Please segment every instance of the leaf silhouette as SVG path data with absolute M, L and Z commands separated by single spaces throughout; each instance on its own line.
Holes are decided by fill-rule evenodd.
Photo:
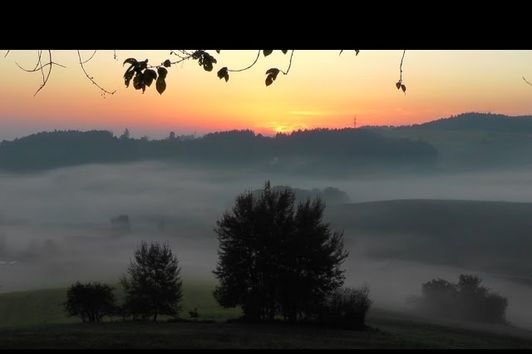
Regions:
M 162 95 L 166 88 L 166 83 L 163 77 L 162 79 L 160 75 L 159 77 L 156 81 L 156 89 L 158 93 Z
M 217 73 L 218 78 L 220 79 L 224 78 L 226 82 L 229 80 L 228 68 L 226 67 L 222 67 Z
M 275 78 L 276 78 L 280 70 L 277 68 L 271 68 L 266 71 L 267 76 L 268 75 L 273 75 L 275 80 Z
M 129 84 L 135 73 L 133 70 L 129 70 L 129 68 L 124 75 L 125 85 L 127 87 L 129 87 Z
M 144 73 L 144 81 L 147 86 L 151 86 L 152 82 L 157 78 L 157 75 L 155 71 L 150 69 L 146 69 Z
M 168 71 L 163 67 L 158 67 L 157 70 L 158 76 L 164 80 L 166 78 Z
M 124 66 L 127 62 L 128 63 L 132 65 L 136 65 L 137 64 L 137 60 L 133 58 L 129 58 L 125 60 L 123 64 Z
M 263 50 L 263 53 L 265 57 L 269 55 L 274 51 L 272 50 Z
M 266 86 L 270 86 L 277 77 L 278 74 L 280 70 L 276 68 L 271 68 L 266 71 L 267 78 L 265 79 Z

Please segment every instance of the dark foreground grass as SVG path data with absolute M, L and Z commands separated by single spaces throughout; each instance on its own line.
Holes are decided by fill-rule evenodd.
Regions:
M 492 335 L 485 333 L 420 324 L 406 323 L 399 331 L 388 328 L 384 330 L 370 328 L 363 331 L 354 331 L 323 328 L 305 325 L 273 324 L 211 323 L 164 322 L 154 323 L 128 322 L 109 322 L 95 325 L 71 324 L 60 324 L 0 330 L 0 348 L 7 348 L 195 348 L 355 348 L 532 348 L 532 341 L 516 337 Z
M 95 325 L 81 324 L 76 318 L 69 318 L 64 315 L 61 305 L 65 298 L 66 289 L 56 289 L 20 292 L 0 295 L 0 349 L 7 348 L 532 348 L 532 333 L 505 326 L 493 328 L 469 328 L 460 324 L 440 323 L 404 314 L 372 309 L 368 317 L 369 329 L 362 331 L 340 330 L 306 325 L 225 323 L 225 320 L 238 318 L 242 312 L 238 309 L 222 309 L 212 296 L 213 283 L 189 281 L 185 283 L 182 316 L 186 320 L 189 310 L 197 307 L 200 320 L 188 322 L 162 322 L 154 323 L 111 321 Z
M 0 331 L 0 347 L 5 348 L 171 348 L 400 348 L 427 347 L 422 343 L 418 343 L 406 341 L 399 337 L 375 330 L 355 331 L 325 329 L 309 326 L 299 326 L 283 324 L 246 324 L 224 323 L 160 323 L 119 322 L 94 325 L 70 324 L 43 326 L 21 329 L 8 329 Z

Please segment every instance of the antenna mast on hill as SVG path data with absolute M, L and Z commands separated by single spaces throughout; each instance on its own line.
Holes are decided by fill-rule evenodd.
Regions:
M 357 125 L 355 124 L 357 124 L 356 120 L 357 120 L 356 114 L 353 119 L 353 126 L 356 130 Z

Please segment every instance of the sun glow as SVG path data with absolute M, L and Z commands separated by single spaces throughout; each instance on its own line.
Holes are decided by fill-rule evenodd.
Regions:
M 101 86 L 117 94 L 102 99 L 97 88 L 88 81 L 79 68 L 76 51 L 54 51 L 54 58 L 67 67 L 54 71 L 48 85 L 34 98 L 34 93 L 39 86 L 40 73 L 33 75 L 18 69 L 16 62 L 28 68 L 35 65 L 36 51 L 15 50 L 0 61 L 0 69 L 5 85 L 0 86 L 0 139 L 9 139 L 37 131 L 59 129 L 107 129 L 120 134 L 127 126 L 134 136 L 166 137 L 172 130 L 178 134 L 237 129 L 250 129 L 264 134 L 287 133 L 300 129 L 352 127 L 355 110 L 362 118 L 356 125 L 397 125 L 418 123 L 465 112 L 481 112 L 490 111 L 512 115 L 531 114 L 531 88 L 521 78 L 523 74 L 532 76 L 532 51 L 426 51 L 410 50 L 406 53 L 403 76 L 407 88 L 406 95 L 395 88 L 402 50 L 361 50 L 358 56 L 347 51 L 340 56 L 337 51 L 296 51 L 289 75 L 281 76 L 270 86 L 265 86 L 265 71 L 273 67 L 286 69 L 288 57 L 277 50 L 267 57 L 260 56 L 256 66 L 248 71 L 232 73 L 228 82 L 217 77 L 215 71 L 222 66 L 241 68 L 248 66 L 256 57 L 256 50 L 223 50 L 217 55 L 218 65 L 212 72 L 206 72 L 192 61 L 172 66 L 167 77 L 168 89 L 160 96 L 152 86 L 144 94 L 131 88 L 124 88 L 122 59 L 130 57 L 149 58 L 151 63 L 159 63 L 168 56 L 169 51 L 118 51 L 115 61 L 113 51 L 100 50 L 85 67 Z M 83 51 L 83 57 L 89 57 L 93 51 Z

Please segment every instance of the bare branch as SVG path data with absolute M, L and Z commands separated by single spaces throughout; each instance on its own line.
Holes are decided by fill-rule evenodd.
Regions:
M 43 83 L 45 79 L 45 77 L 44 70 L 41 64 L 42 50 L 39 50 L 38 55 L 38 61 L 36 65 L 36 69 L 38 65 L 39 67 L 40 65 L 40 70 L 42 78 Z
M 177 56 L 181 58 L 182 59 L 187 59 L 194 53 L 191 53 L 185 50 L 176 50 L 178 51 L 173 50 L 169 53 L 172 55 L 172 54 Z M 180 51 L 181 53 L 181 54 L 179 53 Z
M 87 62 L 82 60 L 80 50 L 77 50 L 79 61 L 80 66 L 82 69 L 87 78 L 97 87 L 101 90 L 103 94 L 110 94 L 112 95 L 117 91 L 115 90 L 111 92 L 107 90 L 102 87 L 95 81 L 93 77 L 88 74 L 83 64 Z
M 173 53 L 178 56 L 180 59 L 170 63 L 173 64 L 177 64 L 189 59 L 192 58 L 193 53 L 189 53 L 183 50 L 182 52 L 186 53 L 185 56 L 181 56 L 175 52 Z
M 4 58 L 7 57 L 10 52 L 10 50 L 7 50 L 5 56 L 4 54 Z
M 399 91 L 400 88 L 406 95 L 406 86 L 403 82 L 403 64 L 406 51 L 404 49 L 400 63 L 400 68 L 399 66 L 400 72 L 400 77 L 398 82 L 396 82 L 396 87 Z
M 55 62 L 49 62 L 47 63 L 42 65 L 37 68 L 33 69 L 26 69 L 21 66 L 17 63 L 16 64 L 18 67 L 24 71 L 29 72 L 34 72 L 38 71 L 47 66 L 55 65 L 59 66 L 63 68 L 66 68 L 66 66 L 60 64 Z
M 281 70 L 281 72 L 285 75 L 287 75 L 289 72 L 291 68 L 293 55 L 294 55 L 295 50 L 292 50 L 292 51 L 289 61 L 289 65 L 286 71 L 287 72 L 285 72 Z
M 522 78 L 528 85 L 532 86 L 532 83 L 527 80 L 523 75 Z
M 241 72 L 249 69 L 253 67 L 257 62 L 260 56 L 261 52 L 261 50 L 259 50 L 257 54 L 257 56 L 253 62 L 253 63 L 246 67 L 242 69 L 229 69 L 226 71 L 231 72 Z
M 403 71 L 402 66 L 403 68 L 403 63 L 406 51 L 405 49 L 403 52 L 403 53 L 400 63 L 400 77 L 399 82 L 402 82 Z
M 52 59 L 52 54 L 51 50 L 48 50 L 49 61 L 47 64 L 43 65 L 41 65 L 40 69 L 42 70 L 43 67 L 49 65 L 49 68 L 48 73 L 45 78 L 44 78 L 42 83 L 38 90 L 35 92 L 34 97 L 45 87 L 51 74 L 54 63 Z
M 93 59 L 94 55 L 96 54 L 97 50 L 94 50 L 94 51 L 90 57 L 88 57 L 90 58 L 86 60 L 82 63 L 85 64 L 88 62 L 92 59 Z
M 44 64 L 42 62 L 42 50 L 39 50 L 37 56 L 37 63 L 33 69 L 26 69 L 16 62 L 16 65 L 22 70 L 26 72 L 35 72 L 39 71 L 41 73 L 41 77 L 42 81 L 40 86 L 36 92 L 34 93 L 34 97 L 45 87 L 50 77 L 53 66 L 56 65 L 64 68 L 66 67 L 62 65 L 53 61 L 52 51 L 48 49 L 48 62 Z M 48 71 L 45 75 L 44 68 L 48 67 Z

